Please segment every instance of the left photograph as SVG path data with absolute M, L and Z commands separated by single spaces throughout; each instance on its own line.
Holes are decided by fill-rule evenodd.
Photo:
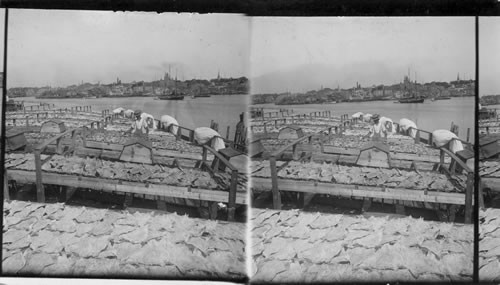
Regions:
M 9 276 L 94 276 L 147 278 L 245 280 L 245 237 L 247 213 L 247 113 L 249 38 L 248 18 L 238 15 L 159 14 L 155 13 L 45 10 L 8 10 L 6 91 L 5 135 L 2 274 Z

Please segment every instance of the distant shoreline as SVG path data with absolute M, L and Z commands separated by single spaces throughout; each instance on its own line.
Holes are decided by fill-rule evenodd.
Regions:
M 397 101 L 401 98 L 371 98 L 369 99 L 357 99 L 349 100 L 333 101 L 311 102 L 295 101 L 297 102 L 292 101 L 286 102 L 281 104 L 281 103 L 276 104 L 273 100 L 273 102 L 252 102 L 251 106 L 252 105 L 257 105 L 272 104 L 277 106 L 284 105 L 301 105 L 324 104 L 329 104 L 352 103 L 372 102 L 377 101 Z M 464 95 L 462 96 L 451 96 L 451 98 L 474 97 L 474 95 Z M 425 99 L 430 101 L 433 98 L 425 98 Z M 255 95 L 256 94 L 252 94 L 251 96 Z
M 90 97 L 39 97 L 27 96 L 23 96 L 9 97 L 13 99 L 16 98 L 29 98 L 33 97 L 35 99 L 97 99 L 118 98 L 136 98 L 134 97 L 141 98 L 155 98 L 161 95 L 159 95 L 149 96 L 151 95 L 146 96 L 142 95 L 125 95 L 121 96 L 112 96 Z M 232 93 L 230 94 L 209 94 L 212 96 L 224 96 L 243 95 L 248 95 L 248 93 Z M 191 95 L 184 95 L 187 97 L 191 97 Z M 200 98 L 204 98 L 202 97 L 197 97 Z

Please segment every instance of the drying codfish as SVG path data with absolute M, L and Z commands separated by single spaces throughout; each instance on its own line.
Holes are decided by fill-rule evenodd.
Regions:
M 454 179 L 458 187 L 449 180 L 446 175 L 433 172 L 420 171 L 419 173 L 403 170 L 339 165 L 323 163 L 323 164 L 311 162 L 307 163 L 303 163 L 292 161 L 278 172 L 278 178 L 301 180 L 309 180 L 330 183 L 348 184 L 372 186 L 398 187 L 403 188 L 421 190 L 435 190 L 449 192 L 463 192 L 466 186 L 466 179 L 465 175 L 455 175 Z M 251 175 L 255 177 L 271 177 L 271 172 L 269 162 L 264 162 L 252 164 L 252 169 L 260 169 Z
M 93 158 L 67 157 L 55 155 L 42 165 L 42 171 L 47 172 L 75 175 L 80 175 L 88 177 L 97 177 L 109 179 L 180 186 L 207 189 L 228 190 L 230 185 L 230 174 L 223 172 L 218 173 L 212 178 L 209 173 L 196 169 L 186 168 L 182 170 L 177 168 L 163 167 L 159 165 L 148 165 L 133 163 L 110 161 Z M 35 170 L 34 155 L 26 154 L 7 154 L 5 167 L 8 169 L 29 170 L 31 171 Z M 246 188 L 246 181 L 239 178 L 238 190 L 243 192 Z M 43 161 L 47 156 L 42 156 Z

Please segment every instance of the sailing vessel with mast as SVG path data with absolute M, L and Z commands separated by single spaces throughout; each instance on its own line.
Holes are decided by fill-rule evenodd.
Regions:
M 411 82 L 410 77 L 408 72 L 408 76 L 405 76 L 404 81 L 404 94 L 405 95 L 400 98 L 399 103 L 423 103 L 425 99 L 425 98 L 418 93 L 416 86 L 416 81 L 415 79 L 415 83 Z
M 184 100 L 185 95 L 184 94 L 182 91 L 178 91 L 176 87 L 177 79 L 177 71 L 174 83 L 174 89 L 171 93 L 167 93 L 164 87 L 163 92 L 163 94 L 158 96 L 157 98 L 160 100 Z

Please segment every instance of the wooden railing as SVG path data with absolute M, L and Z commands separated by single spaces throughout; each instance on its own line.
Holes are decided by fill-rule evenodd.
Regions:
M 467 177 L 465 193 L 465 223 L 471 223 L 472 219 L 473 192 L 474 182 L 474 173 L 464 162 L 448 149 L 442 147 L 440 150 L 440 163 L 436 165 L 438 166 L 437 169 L 451 175 L 464 172 Z M 346 125 L 340 125 L 338 126 L 331 126 L 317 133 L 301 137 L 282 147 L 270 155 L 269 159 L 271 175 L 271 181 L 273 201 L 273 207 L 278 210 L 281 209 L 281 198 L 278 183 L 278 172 L 282 169 L 287 166 L 290 161 L 285 162 L 279 168 L 276 164 L 277 160 L 287 149 L 292 148 L 293 152 L 293 159 L 296 160 L 300 158 L 298 152 L 298 144 L 307 140 L 309 144 L 312 144 L 312 140 L 315 135 L 327 132 L 331 134 L 333 128 L 340 127 Z M 445 155 L 447 155 L 451 158 L 451 162 L 449 168 L 445 168 Z M 432 143 L 432 137 L 427 140 Z
M 56 142 L 56 154 L 62 154 L 63 152 L 62 137 L 66 136 L 71 134 L 72 140 L 73 138 L 72 148 L 74 148 L 75 144 L 76 135 L 79 129 L 70 129 L 51 138 L 36 146 L 35 145 L 34 152 L 35 161 L 36 181 L 37 197 L 37 201 L 43 203 L 45 202 L 45 194 L 43 185 L 42 180 L 42 165 L 51 158 L 50 157 L 44 161 L 41 160 L 41 154 L 46 148 L 50 143 Z M 67 151 L 71 151 L 71 148 Z
M 415 143 L 423 143 L 433 147 L 434 139 L 432 134 L 433 133 L 428 131 L 416 128 L 410 127 L 407 131 L 409 132 L 413 130 L 416 132 L 415 138 L 414 139 Z M 474 143 L 470 142 L 469 143 L 470 137 L 470 130 L 468 127 L 467 132 L 466 140 L 463 140 L 459 138 L 453 138 L 452 140 L 458 141 L 462 142 L 462 143 L 472 147 Z M 401 127 L 399 123 L 393 122 L 393 126 L 397 129 L 396 130 L 397 133 L 401 133 Z
M 465 194 L 465 223 L 471 223 L 472 221 L 473 198 L 474 184 L 474 171 L 468 167 L 466 163 L 449 150 L 441 146 L 440 151 L 440 158 L 439 169 L 449 175 L 464 173 L 467 176 Z M 445 155 L 447 155 L 451 158 L 451 162 L 449 168 L 444 168 Z
M 204 168 L 208 170 L 213 174 L 219 172 L 219 166 L 222 162 L 230 171 L 231 175 L 229 191 L 228 200 L 228 221 L 234 221 L 235 212 L 236 208 L 236 196 L 238 181 L 238 170 L 226 159 L 217 151 L 211 147 L 203 144 L 203 151 L 201 164 Z M 215 158 L 212 164 L 208 163 L 207 156 L 210 151 L 215 157 Z
M 310 134 L 302 137 L 295 140 L 289 144 L 284 146 L 271 154 L 269 159 L 270 163 L 272 186 L 273 205 L 274 209 L 281 210 L 281 199 L 280 192 L 278 186 L 278 177 L 277 172 L 288 164 L 288 162 L 284 163 L 279 169 L 277 169 L 276 162 L 278 157 L 282 155 L 287 149 L 292 148 L 294 160 L 298 158 L 298 150 L 297 145 L 302 142 L 307 140 L 310 145 L 314 134 Z

